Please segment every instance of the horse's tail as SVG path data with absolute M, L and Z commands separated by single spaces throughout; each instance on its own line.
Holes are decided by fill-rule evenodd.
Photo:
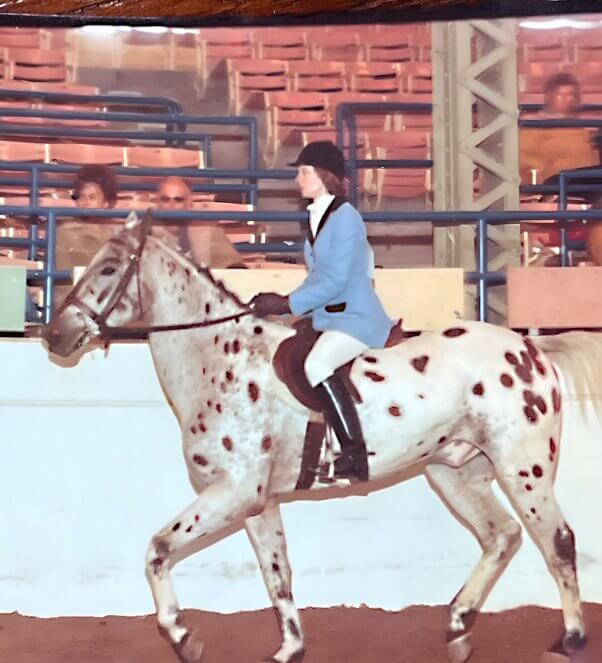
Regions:
M 568 332 L 562 334 L 538 337 L 532 339 L 539 348 L 552 362 L 562 376 L 564 382 L 563 389 L 563 397 L 578 401 L 583 413 L 589 400 L 598 416 L 602 420 L 602 334 L 590 332 Z

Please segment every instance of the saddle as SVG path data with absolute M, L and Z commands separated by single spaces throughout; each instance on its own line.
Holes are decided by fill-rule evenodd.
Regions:
M 306 407 L 316 412 L 322 412 L 323 406 L 315 388 L 311 387 L 305 375 L 304 364 L 306 358 L 321 333 L 313 329 L 310 318 L 302 318 L 292 325 L 296 331 L 295 335 L 285 340 L 279 345 L 272 362 L 277 376 L 288 388 L 292 395 Z M 356 403 L 362 403 L 360 394 L 349 378 L 353 360 L 336 370 L 337 374 L 341 377 Z M 392 347 L 402 342 L 406 338 L 401 326 L 402 322 L 400 319 L 392 328 L 386 343 L 384 347 Z

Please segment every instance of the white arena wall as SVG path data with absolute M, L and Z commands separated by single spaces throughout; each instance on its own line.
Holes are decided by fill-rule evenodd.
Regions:
M 83 357 L 76 367 L 64 368 L 52 363 L 38 340 L 0 340 L 0 611 L 40 616 L 121 614 L 134 616 L 155 610 L 144 575 L 144 558 L 149 537 L 193 499 L 182 457 L 177 423 L 164 401 L 146 344 L 116 344 L 106 356 L 100 349 Z M 299 606 L 366 605 L 395 611 L 413 604 L 446 604 L 461 586 L 479 557 L 479 547 L 470 534 L 452 517 L 421 476 L 368 496 L 284 504 L 283 511 L 293 572 L 293 590 Z M 584 600 L 602 602 L 602 529 L 599 515 L 602 502 L 602 441 L 599 428 L 588 432 L 581 418 L 568 415 L 561 445 L 561 463 L 557 486 L 561 504 L 577 538 L 581 584 Z M 173 572 L 182 606 L 224 612 L 265 608 L 269 603 L 247 535 L 238 533 L 178 564 Z M 557 591 L 538 551 L 528 538 L 484 606 L 493 611 L 529 604 L 558 607 Z M 576 408 L 576 404 L 565 398 L 565 407 Z

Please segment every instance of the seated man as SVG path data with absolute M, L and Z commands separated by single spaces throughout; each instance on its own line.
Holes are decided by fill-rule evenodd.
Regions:
M 179 220 L 176 231 L 179 245 L 184 252 L 190 251 L 195 263 L 219 268 L 241 266 L 245 258 L 232 246 L 225 233 L 214 221 L 199 221 L 191 222 Z M 192 193 L 188 185 L 182 178 L 173 176 L 161 181 L 157 189 L 156 206 L 158 210 L 189 211 L 193 210 Z

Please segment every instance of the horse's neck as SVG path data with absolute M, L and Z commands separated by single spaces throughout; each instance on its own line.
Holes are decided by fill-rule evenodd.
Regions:
M 211 278 L 210 274 L 203 270 L 199 271 L 183 257 L 168 249 L 163 249 L 152 253 L 146 258 L 141 267 L 141 278 L 144 289 L 145 322 L 150 325 L 176 324 L 217 318 L 236 313 L 242 308 L 239 302 Z
M 215 377 L 233 369 L 244 371 L 250 355 L 256 359 L 263 354 L 263 360 L 270 361 L 279 341 L 293 332 L 279 325 L 259 321 L 252 316 L 243 316 L 232 321 L 195 329 L 152 333 L 149 342 L 156 369 L 164 391 L 180 416 L 185 417 L 195 394 L 209 393 L 220 386 Z M 148 258 L 141 267 L 141 275 L 144 292 L 143 298 L 146 307 L 145 324 L 152 325 L 191 323 L 216 319 L 235 314 L 243 310 L 239 302 L 204 271 L 199 272 L 183 258 L 174 253 L 161 252 Z

